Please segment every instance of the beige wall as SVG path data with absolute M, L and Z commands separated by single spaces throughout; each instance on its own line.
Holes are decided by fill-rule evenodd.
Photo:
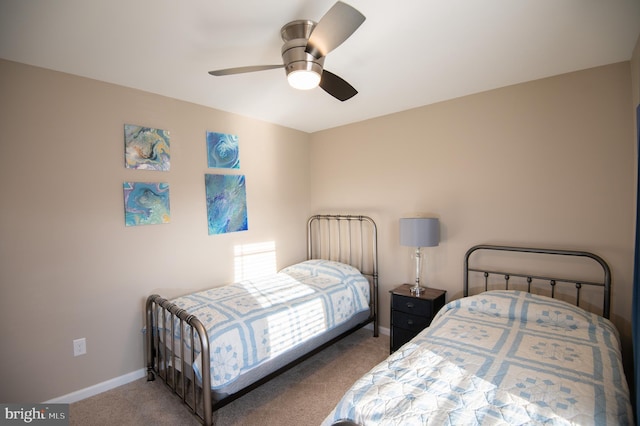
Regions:
M 626 62 L 499 89 L 313 134 L 311 141 L 311 171 L 312 211 L 335 211 L 346 205 L 352 210 L 369 212 L 379 224 L 380 236 L 381 324 L 389 326 L 388 290 L 400 283 L 412 281 L 414 270 L 409 248 L 399 246 L 398 219 L 405 216 L 432 215 L 441 219 L 442 242 L 439 247 L 425 249 L 426 263 L 425 274 L 428 285 L 447 290 L 448 301 L 461 296 L 463 256 L 468 248 L 480 242 L 590 250 L 602 255 L 610 264 L 614 278 L 612 318 L 621 331 L 629 348 L 631 306 L 634 203 L 634 151 L 631 106 L 630 64 Z
M 308 134 L 139 91 L 0 60 L 0 190 L 1 197 L 0 222 L 0 378 L 0 401 L 37 402 L 51 399 L 143 368 L 143 302 L 151 292 L 173 295 L 234 280 L 234 245 L 271 241 L 276 243 L 278 268 L 305 258 L 305 227 L 309 209 L 308 172 Z M 209 237 L 207 230 L 203 174 L 217 172 L 206 167 L 205 134 L 207 130 L 237 134 L 240 141 L 240 173 L 246 175 L 249 231 Z M 171 169 L 168 173 L 124 169 L 123 126 L 126 122 L 170 130 L 171 139 Z M 123 208 L 123 181 L 161 181 L 170 183 L 171 224 L 125 227 Z M 87 356 L 72 357 L 72 339 L 87 337 Z
M 634 49 L 631 60 L 632 89 L 633 103 L 634 109 L 640 102 L 640 35 Z
M 629 350 L 635 173 L 630 63 L 621 63 L 491 91 L 309 135 L 234 115 L 142 92 L 0 60 L 0 195 L 0 311 L 1 401 L 44 401 L 142 368 L 143 300 L 151 291 L 171 295 L 233 280 L 233 247 L 239 244 L 275 241 L 279 268 L 304 257 L 304 223 L 309 213 L 325 212 L 368 213 L 378 222 L 380 240 L 381 324 L 388 327 L 388 289 L 413 278 L 410 249 L 398 246 L 398 217 L 419 214 L 439 216 L 442 222 L 442 244 L 426 250 L 427 284 L 448 290 L 448 299 L 461 297 L 462 257 L 469 245 L 484 242 L 590 249 L 608 259 L 614 274 L 613 320 L 622 332 Z M 249 231 L 219 236 L 206 235 L 203 175 L 208 172 L 204 152 L 205 130 L 239 134 L 242 172 L 247 176 Z M 123 123 L 160 127 L 171 132 L 172 167 L 169 173 L 128 170 L 123 167 Z M 171 224 L 131 228 L 124 227 L 122 181 L 168 181 L 171 188 Z M 89 354 L 73 358 L 71 341 L 86 336 Z

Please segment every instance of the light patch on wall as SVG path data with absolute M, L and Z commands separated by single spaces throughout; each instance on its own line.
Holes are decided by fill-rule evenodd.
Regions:
M 277 272 L 276 252 L 276 246 L 274 241 L 256 243 L 239 245 L 235 245 L 234 252 L 235 278 L 236 282 L 244 280 L 248 280 L 267 275 L 272 274 Z

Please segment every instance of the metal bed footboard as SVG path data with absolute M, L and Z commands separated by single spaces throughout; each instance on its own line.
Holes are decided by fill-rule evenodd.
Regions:
M 213 416 L 210 369 L 209 361 L 210 357 L 209 340 L 207 332 L 202 323 L 193 315 L 158 295 L 154 294 L 148 297 L 146 303 L 146 335 L 147 381 L 155 380 L 155 372 L 172 391 L 182 399 L 184 404 L 207 425 L 211 425 Z M 192 362 L 187 362 L 186 356 L 190 355 L 189 360 L 196 360 L 195 348 L 199 345 L 201 358 L 199 369 L 202 374 L 202 382 L 198 384 L 193 372 Z M 179 342 L 176 341 L 176 323 L 179 328 Z M 165 329 L 167 323 L 171 323 L 170 330 Z M 178 344 L 180 353 L 175 353 Z M 187 346 L 190 353 L 184 353 Z
M 600 257 L 590 252 L 580 251 L 518 247 L 493 245 L 477 245 L 467 251 L 464 258 L 464 297 L 469 296 L 469 272 L 482 273 L 484 278 L 484 292 L 489 289 L 488 279 L 491 275 L 501 276 L 504 280 L 504 288 L 509 290 L 510 279 L 514 277 L 526 279 L 527 292 L 531 292 L 533 283 L 545 283 L 549 286 L 547 292 L 553 299 L 556 295 L 556 285 L 561 284 L 572 284 L 575 289 L 574 301 L 576 306 L 580 306 L 581 298 L 581 289 L 585 286 L 601 287 L 603 291 L 602 316 L 608 319 L 610 315 L 611 283 L 611 273 L 608 264 Z M 498 270 L 469 266 L 469 260 L 472 254 L 482 250 L 489 251 L 528 253 L 587 258 L 595 261 L 602 268 L 602 281 L 589 281 L 580 279 L 560 278 L 554 276 L 515 272 L 511 270 Z

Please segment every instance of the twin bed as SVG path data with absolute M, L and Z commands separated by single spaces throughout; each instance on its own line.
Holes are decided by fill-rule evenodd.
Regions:
M 373 324 L 373 336 L 378 336 L 377 300 L 378 275 L 377 266 L 377 227 L 373 220 L 365 216 L 343 215 L 317 215 L 310 218 L 307 225 L 307 261 L 286 267 L 276 274 L 210 289 L 168 301 L 158 295 L 149 296 L 146 305 L 146 348 L 148 381 L 159 376 L 207 426 L 213 423 L 213 411 L 223 406 L 339 339 L 366 325 Z
M 362 377 L 346 393 L 322 425 L 563 424 L 633 424 L 633 415 L 621 360 L 619 336 L 609 319 L 611 273 L 605 261 L 591 253 L 496 246 L 475 246 L 466 253 L 463 297 L 447 304 L 434 319 L 432 325 Z M 284 269 L 274 276 L 220 287 L 168 301 L 157 295 L 148 297 L 146 350 L 149 381 L 157 375 L 208 425 L 213 423 L 213 411 L 351 332 L 371 323 L 377 337 L 377 230 L 374 221 L 365 216 L 337 215 L 317 215 L 308 220 L 308 260 Z M 536 273 L 517 256 L 522 255 L 563 260 L 549 265 L 536 259 L 534 267 L 554 270 L 554 275 Z M 496 266 L 492 253 L 499 253 L 522 273 Z M 557 278 L 556 264 L 569 265 L 575 279 Z M 585 267 L 586 275 L 575 270 Z
M 584 252 L 492 246 L 475 246 L 465 256 L 464 297 L 449 303 L 438 313 L 429 327 L 356 382 L 324 421 L 323 425 L 515 425 L 530 424 L 633 425 L 633 415 L 621 359 L 619 335 L 609 320 L 610 272 L 606 262 L 597 256 Z M 487 252 L 504 252 L 510 263 L 517 260 L 514 254 L 539 255 L 563 259 L 561 263 L 577 264 L 576 258 L 582 258 L 601 267 L 601 281 L 586 280 L 583 275 L 576 279 L 561 279 L 529 272 L 521 273 L 493 267 L 471 267 L 469 261 L 470 256 L 485 257 Z M 577 304 L 594 305 L 589 299 L 595 288 L 601 289 L 603 303 L 598 315 L 559 299 L 571 300 Z M 470 274 L 480 274 L 481 293 L 471 296 Z

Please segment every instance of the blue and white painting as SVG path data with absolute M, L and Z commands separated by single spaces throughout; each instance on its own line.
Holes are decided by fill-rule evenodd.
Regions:
M 226 168 L 239 169 L 240 165 L 239 156 L 238 136 L 229 134 L 210 132 L 206 132 L 206 137 L 208 168 Z
M 124 189 L 125 213 L 125 226 L 133 226 L 170 223 L 169 183 L 124 182 Z
M 245 175 L 233 175 L 205 174 L 206 201 L 207 207 L 208 233 L 210 235 L 233 232 L 244 231 L 248 229 L 247 215 L 246 192 Z
M 125 164 L 126 168 L 161 171 L 168 171 L 170 167 L 170 139 L 168 131 L 139 126 L 135 125 L 125 124 L 124 128 L 125 136 Z

